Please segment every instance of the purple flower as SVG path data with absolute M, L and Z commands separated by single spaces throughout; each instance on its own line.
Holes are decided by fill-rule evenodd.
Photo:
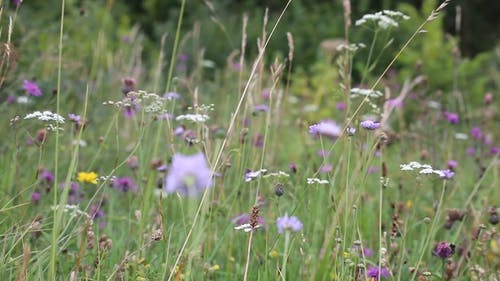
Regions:
M 132 104 L 124 107 L 124 115 L 126 118 L 130 118 L 134 117 L 136 113 L 139 109 L 140 108 L 138 104 L 133 102 Z
M 402 108 L 404 105 L 403 101 L 400 99 L 389 99 L 386 101 L 389 108 Z
M 476 151 L 477 150 L 473 147 L 468 147 L 466 150 L 466 154 L 470 156 L 471 156 L 475 155 Z
M 310 134 L 317 137 L 320 136 L 329 137 L 327 138 L 335 139 L 340 136 L 342 132 L 342 128 L 335 122 L 332 120 L 325 120 L 310 126 L 309 129 Z
M 82 202 L 84 198 L 84 194 L 81 190 L 81 189 L 80 185 L 76 182 L 71 181 L 73 182 L 70 183 L 68 194 L 67 203 L 69 205 L 76 205 Z M 61 183 L 60 186 L 61 190 L 65 187 L 65 183 Z
M 320 166 L 319 171 L 321 173 L 328 173 L 332 171 L 333 169 L 333 165 L 329 164 L 325 164 Z
M 113 186 L 115 190 L 123 192 L 131 191 L 132 192 L 136 192 L 138 188 L 137 184 L 130 178 L 128 177 L 124 177 L 122 178 L 116 178 L 113 183 Z
M 322 149 L 320 149 L 317 151 L 317 155 L 320 157 L 324 158 L 329 156 L 330 155 L 330 151 L 326 151 Z
M 343 101 L 339 102 L 336 104 L 336 109 L 340 111 L 344 111 L 346 109 L 346 105 L 345 102 L 341 102 Z
M 379 277 L 385 278 L 389 278 L 391 274 L 390 275 L 390 271 L 387 268 L 383 267 L 368 266 L 367 270 L 366 271 L 366 275 L 372 279 L 369 280 L 379 280 Z
M 235 226 L 239 226 L 250 223 L 250 215 L 246 213 L 239 215 L 231 219 L 231 222 L 235 224 Z M 259 216 L 258 215 L 257 220 L 258 225 L 263 226 L 264 226 L 265 222 L 263 217 Z
M 268 112 L 269 110 L 269 106 L 265 104 L 262 104 L 254 106 L 253 112 L 260 112 L 258 111 L 264 112 Z
M 70 113 L 69 112 L 68 117 L 69 120 L 74 122 L 77 123 L 77 124 L 81 122 L 81 117 L 82 116 L 78 115 L 71 113 Z
M 196 196 L 205 189 L 212 186 L 212 171 L 208 166 L 205 157 L 203 153 L 200 153 L 188 156 L 178 153 L 173 156 L 171 165 L 169 169 L 169 172 L 165 180 L 165 188 L 167 193 L 172 193 L 176 192 L 183 196 Z
M 262 148 L 264 143 L 264 136 L 261 134 L 257 134 L 253 139 L 253 141 L 252 142 L 255 147 Z
M 380 128 L 381 124 L 379 122 L 375 122 L 371 120 L 365 120 L 360 123 L 361 127 L 367 130 L 374 130 Z
M 458 162 L 454 160 L 449 160 L 447 165 L 448 167 L 448 169 L 453 170 L 458 166 Z
M 39 179 L 43 180 L 43 181 L 49 185 L 53 184 L 55 178 L 53 173 L 50 172 L 44 169 L 43 169 L 39 175 Z
M 378 172 L 378 168 L 374 166 L 369 166 L 367 170 L 367 174 L 372 174 Z
M 174 92 L 170 92 L 166 94 L 165 93 L 164 98 L 166 98 L 168 100 L 176 100 L 180 98 L 181 97 L 180 94 Z
M 500 147 L 498 146 L 492 146 L 490 150 L 490 152 L 492 155 L 496 155 L 500 153 Z
M 89 215 L 92 220 L 94 220 L 97 218 L 101 218 L 105 215 L 104 211 L 101 210 L 99 204 L 92 204 L 89 209 L 88 212 Z
M 292 231 L 293 232 L 297 232 L 301 230 L 303 226 L 302 222 L 296 217 L 294 216 L 288 217 L 290 216 L 286 215 L 282 217 L 278 217 L 276 223 L 278 229 L 278 233 L 283 233 L 288 230 Z
M 20 5 L 22 2 L 22 0 L 11 0 L 12 3 L 17 6 L 21 6 Z
M 24 80 L 23 83 L 23 89 L 31 96 L 37 97 L 42 95 L 42 92 L 38 86 L 35 82 L 27 81 L 29 80 Z
M 473 127 L 470 132 L 472 137 L 477 140 L 481 140 L 483 138 L 483 134 L 481 129 L 478 127 Z
M 294 163 L 290 163 L 289 165 L 289 169 L 290 169 L 292 173 L 296 174 L 297 172 L 297 165 Z
M 31 196 L 31 200 L 32 200 L 34 204 L 37 204 L 39 201 L 41 197 L 41 196 L 40 192 L 34 191 L 36 192 L 33 192 Z
M 451 243 L 442 241 L 438 243 L 437 243 L 433 251 L 433 255 L 441 258 L 444 259 L 448 258 L 452 256 L 455 250 L 455 245 Z
M 438 171 L 438 172 L 440 176 L 440 178 L 445 179 L 452 179 L 455 175 L 455 173 L 449 169 L 445 170 Z
M 450 124 L 458 124 L 459 122 L 459 115 L 457 113 L 451 112 L 446 111 L 445 113 L 444 111 L 444 115 L 447 120 Z

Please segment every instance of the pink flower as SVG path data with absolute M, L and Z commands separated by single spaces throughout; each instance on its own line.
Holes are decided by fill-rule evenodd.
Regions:
M 29 80 L 24 80 L 23 83 L 23 88 L 30 96 L 34 96 L 37 97 L 42 95 L 42 92 L 38 86 L 35 82 L 27 81 Z

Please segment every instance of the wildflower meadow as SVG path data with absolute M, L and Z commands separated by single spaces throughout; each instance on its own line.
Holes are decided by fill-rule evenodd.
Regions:
M 0 280 L 341 280 L 364 281 L 387 280 L 500 280 L 500 234 L 498 230 L 500 199 L 500 44 L 470 56 L 463 54 L 460 33 L 471 22 L 461 18 L 463 1 L 423 0 L 418 6 L 401 1 L 380 1 L 390 7 L 370 11 L 368 1 L 331 1 L 318 7 L 301 0 L 269 1 L 269 8 L 252 1 L 160 1 L 0 0 L 0 131 Z M 457 34 L 448 34 L 443 26 L 452 25 Z

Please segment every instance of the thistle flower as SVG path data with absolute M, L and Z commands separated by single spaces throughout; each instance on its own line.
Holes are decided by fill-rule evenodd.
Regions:
M 303 226 L 302 222 L 296 217 L 294 216 L 289 217 L 286 213 L 286 215 L 282 217 L 278 217 L 276 223 L 278 229 L 278 233 L 283 233 L 288 230 L 293 232 L 297 232 L 301 230 Z
M 470 132 L 472 137 L 477 140 L 481 140 L 483 138 L 483 134 L 481 128 L 479 127 L 473 127 Z
M 444 115 L 447 120 L 450 124 L 458 124 L 459 122 L 459 115 L 457 113 L 451 112 L 446 111 L 445 113 L 444 111 Z
M 200 153 L 188 156 L 177 153 L 172 158 L 172 162 L 169 168 L 169 172 L 165 180 L 165 189 L 167 193 L 172 193 L 176 192 L 183 196 L 196 196 L 205 189 L 211 187 L 213 183 L 212 180 L 212 171 L 208 166 L 205 157 L 203 153 Z
M 443 241 L 441 241 L 436 244 L 433 251 L 433 255 L 443 259 L 446 259 L 450 257 L 454 254 L 455 250 L 455 245 L 451 243 Z
M 36 83 L 28 80 L 24 80 L 23 83 L 23 89 L 31 96 L 37 97 L 42 95 L 42 92 Z
M 124 178 L 116 178 L 113 182 L 113 186 L 115 190 L 123 192 L 132 191 L 130 192 L 135 192 L 138 190 L 138 186 L 131 178 L 127 177 L 122 177 Z
M 368 266 L 366 273 L 367 277 L 369 277 L 369 280 L 374 281 L 372 280 L 378 281 L 379 279 L 379 277 L 385 278 L 389 278 L 391 274 L 390 275 L 390 271 L 387 268 L 383 267 Z

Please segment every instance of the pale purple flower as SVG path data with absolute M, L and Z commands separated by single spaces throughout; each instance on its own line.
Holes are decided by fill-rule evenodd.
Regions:
M 374 166 L 369 166 L 367 170 L 367 174 L 372 174 L 378 172 L 378 168 Z
M 368 266 L 366 273 L 367 276 L 374 279 L 374 280 L 378 281 L 380 277 L 385 278 L 389 278 L 391 274 L 389 270 L 387 268 L 383 267 Z
M 329 164 L 325 164 L 320 166 L 319 171 L 321 173 L 328 173 L 332 171 L 333 169 L 333 165 Z
M 455 173 L 449 169 L 445 170 L 443 170 L 437 171 L 440 177 L 440 178 L 445 179 L 452 179 L 455 175 Z
M 70 182 L 68 194 L 67 203 L 69 205 L 76 205 L 82 202 L 84 198 L 84 194 L 81 190 L 81 189 L 80 185 L 76 182 L 72 181 L 73 182 Z M 61 190 L 65 187 L 65 183 L 61 183 L 60 186 Z
M 166 94 L 165 93 L 164 98 L 166 98 L 168 100 L 176 100 L 180 98 L 181 97 L 180 94 L 174 92 L 170 92 Z
M 445 113 L 444 111 L 444 115 L 447 120 L 450 124 L 458 124 L 459 122 L 459 115 L 457 113 L 451 112 L 446 111 Z
M 338 138 L 341 134 L 342 133 L 342 129 L 337 123 L 332 120 L 323 120 L 316 124 L 310 126 L 309 129 L 310 134 L 317 137 L 320 136 L 328 137 L 329 138 L 334 139 Z
M 29 80 L 24 80 L 23 83 L 23 89 L 31 96 L 37 97 L 42 95 L 42 92 L 38 86 L 35 82 L 27 81 Z
M 115 190 L 123 192 L 132 191 L 130 192 L 135 192 L 138 190 L 138 186 L 131 178 L 127 177 L 122 177 L 124 178 L 116 178 L 113 182 L 113 186 Z
M 340 111 L 344 111 L 346 109 L 346 105 L 345 102 L 341 101 L 342 102 L 338 102 L 336 105 L 336 109 Z
M 483 138 L 483 134 L 481 129 L 478 127 L 473 127 L 470 132 L 472 137 L 477 140 L 481 140 Z
M 379 128 L 380 128 L 381 124 L 379 122 L 375 122 L 371 120 L 365 120 L 360 123 L 361 127 L 367 130 L 375 130 Z
M 286 215 L 282 217 L 278 217 L 276 223 L 278 229 L 278 233 L 283 233 L 288 230 L 292 231 L 293 232 L 297 232 L 301 230 L 303 226 L 302 222 L 296 217 L 294 216 L 288 217 L 290 216 Z
M 325 158 L 323 157 L 328 157 L 330 155 L 330 151 L 326 151 L 322 149 L 320 149 L 317 151 L 317 155 L 320 157 Z
M 271 93 L 271 91 L 269 89 L 264 89 L 262 93 L 262 98 L 267 101 L 267 99 L 268 101 Z
M 253 112 L 260 112 L 258 111 L 264 112 L 268 112 L 269 110 L 269 106 L 265 104 L 262 104 L 254 106 Z
M 386 101 L 389 108 L 398 108 L 398 109 L 403 107 L 404 105 L 403 101 L 400 99 L 389 99 Z
M 178 153 L 172 157 L 172 162 L 169 168 L 169 172 L 165 180 L 165 189 L 167 193 L 178 193 L 183 196 L 196 196 L 205 189 L 211 187 L 213 183 L 212 178 L 212 172 L 208 165 L 203 153 L 199 153 L 189 156 Z
M 472 156 L 476 154 L 476 149 L 473 147 L 467 147 L 466 152 L 467 155 Z

